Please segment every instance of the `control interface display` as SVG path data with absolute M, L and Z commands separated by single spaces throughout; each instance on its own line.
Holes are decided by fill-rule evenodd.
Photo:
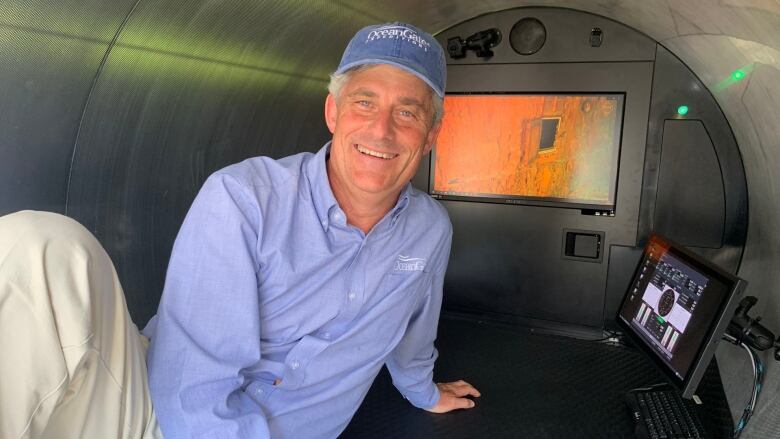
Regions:
M 649 258 L 644 261 L 638 281 L 648 276 L 649 281 L 641 293 L 641 304 L 631 323 L 649 338 L 667 358 L 672 359 L 679 338 L 685 331 L 708 283 L 708 279 L 694 271 L 680 260 L 668 253 L 661 254 L 659 259 L 652 259 L 655 255 L 651 253 Z M 636 285 L 631 294 L 639 294 L 640 285 Z
M 638 340 L 676 379 L 685 380 L 695 364 L 698 357 L 705 347 L 719 320 L 720 311 L 734 286 L 733 282 L 706 265 L 696 256 L 680 249 L 655 234 L 648 242 L 619 313 L 618 318 Z

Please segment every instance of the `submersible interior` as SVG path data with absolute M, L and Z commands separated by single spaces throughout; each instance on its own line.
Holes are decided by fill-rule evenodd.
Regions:
M 358 437 L 625 437 L 632 423 L 619 397 L 624 390 L 664 379 L 637 351 L 593 340 L 616 328 L 614 319 L 651 233 L 660 233 L 749 282 L 746 293 L 759 299 L 753 312 L 772 330 L 780 331 L 780 178 L 780 3 L 770 0 L 472 2 L 220 2 L 172 0 L 88 1 L 5 0 L 0 5 L 0 143 L 0 215 L 28 208 L 63 213 L 77 220 L 96 235 L 115 263 L 132 317 L 141 328 L 156 311 L 173 242 L 189 206 L 206 177 L 222 167 L 256 155 L 279 157 L 320 148 L 330 137 L 322 116 L 327 82 L 351 36 L 364 25 L 400 20 L 432 32 L 448 52 L 448 97 L 456 98 L 559 97 L 542 102 L 523 136 L 534 147 L 511 156 L 482 144 L 448 161 L 443 149 L 425 159 L 412 183 L 446 207 L 454 227 L 453 246 L 445 283 L 436 380 L 467 378 L 483 392 L 475 410 L 436 417 L 407 405 L 382 373 L 343 436 Z M 555 186 L 567 135 L 610 139 L 608 154 L 579 154 L 573 162 L 596 163 L 574 180 L 582 187 L 594 182 L 606 185 L 603 194 L 581 193 L 567 197 L 475 197 L 471 188 L 435 176 L 464 163 L 510 186 Z M 750 395 L 750 365 L 737 348 L 723 344 L 702 382 L 701 398 L 717 401 L 706 415 L 716 437 L 728 435 Z M 780 436 L 780 368 L 767 351 L 765 389 L 743 438 Z M 608 134 L 584 134 L 568 123 L 563 96 L 575 99 L 580 119 L 612 120 Z M 502 35 L 490 55 L 469 49 L 461 56 L 451 44 L 492 28 Z M 496 130 L 468 110 L 447 109 L 460 134 Z M 532 160 L 547 160 L 549 176 L 513 178 L 501 176 Z M 557 140 L 544 143 L 544 129 Z

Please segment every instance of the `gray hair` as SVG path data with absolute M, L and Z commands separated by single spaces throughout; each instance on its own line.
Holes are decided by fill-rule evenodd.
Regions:
M 334 73 L 330 75 L 330 81 L 328 85 L 328 90 L 334 97 L 338 101 L 342 87 L 346 84 L 353 74 L 375 65 L 376 64 L 364 64 L 352 68 L 342 73 L 338 74 Z M 433 117 L 433 125 L 441 121 L 444 112 L 443 107 L 443 98 L 440 96 L 430 88 L 431 99 L 432 107 L 434 112 Z

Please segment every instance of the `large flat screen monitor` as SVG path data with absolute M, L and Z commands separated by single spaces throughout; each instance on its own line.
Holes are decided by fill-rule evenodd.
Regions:
M 733 315 L 747 282 L 730 274 L 680 246 L 655 234 L 648 241 L 635 274 L 617 316 L 618 324 L 635 343 L 681 391 L 685 398 L 691 398 L 714 353 L 716 347 Z
M 444 100 L 445 117 L 431 160 L 429 192 L 434 198 L 517 204 L 531 204 L 588 209 L 613 210 L 615 205 L 624 101 L 624 95 L 618 93 L 596 94 L 472 94 L 448 94 Z

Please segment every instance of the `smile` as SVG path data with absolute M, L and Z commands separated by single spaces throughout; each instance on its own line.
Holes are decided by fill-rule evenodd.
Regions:
M 395 158 L 398 154 L 383 153 L 369 149 L 361 145 L 357 144 L 356 143 L 355 147 L 360 153 L 374 157 L 388 160 Z

